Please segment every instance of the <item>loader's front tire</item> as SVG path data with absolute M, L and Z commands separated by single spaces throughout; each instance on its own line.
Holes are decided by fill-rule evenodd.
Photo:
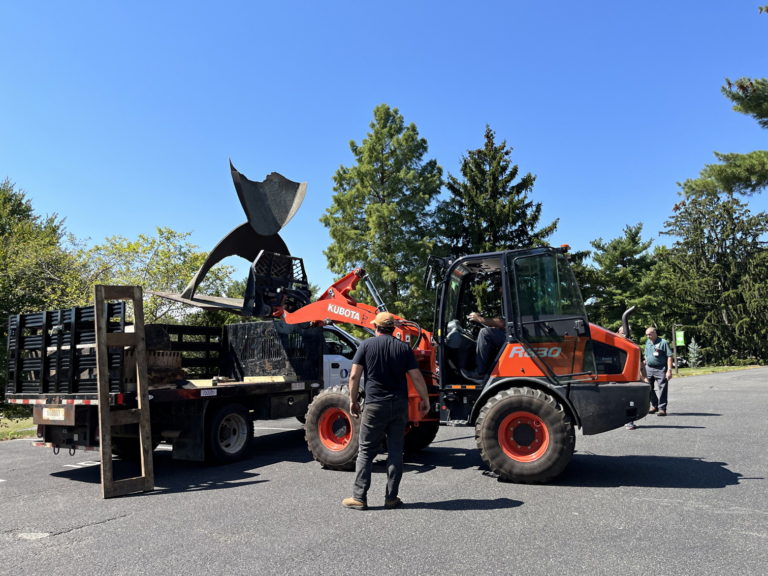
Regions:
M 349 410 L 350 397 L 348 387 L 335 386 L 329 389 L 322 390 L 311 403 L 306 413 L 305 436 L 308 448 L 315 459 L 327 468 L 337 470 L 354 470 L 357 457 L 360 425 L 360 418 L 353 417 Z
M 486 465 L 503 480 L 524 483 L 536 483 L 549 481 L 561 473 L 570 461 L 575 447 L 575 432 L 570 418 L 554 398 L 541 391 L 527 387 L 519 387 L 501 391 L 489 400 L 481 410 L 476 424 L 475 439 L 482 458 Z

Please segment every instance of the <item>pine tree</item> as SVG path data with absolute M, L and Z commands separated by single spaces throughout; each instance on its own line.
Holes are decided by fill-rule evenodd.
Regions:
M 702 173 L 702 177 L 711 178 L 717 182 L 721 190 L 729 192 L 750 195 L 765 189 L 768 185 L 768 150 L 758 150 L 746 154 L 728 153 L 714 153 L 721 163 L 708 165 Z M 734 103 L 733 110 L 753 117 L 762 128 L 768 129 L 768 78 L 754 79 L 743 77 L 733 81 L 726 78 L 726 85 L 720 88 L 724 95 Z M 768 14 L 768 5 L 759 7 L 761 14 Z
M 696 368 L 700 366 L 703 360 L 701 348 L 694 338 L 691 338 L 688 348 L 687 360 L 690 368 Z
M 524 174 L 515 182 L 520 173 L 519 167 L 511 162 L 512 148 L 504 141 L 496 145 L 494 131 L 486 125 L 484 147 L 469 151 L 462 159 L 461 168 L 462 180 L 450 174 L 446 185 L 450 197 L 439 203 L 436 214 L 437 243 L 443 255 L 457 256 L 541 245 L 557 228 L 557 220 L 538 229 L 542 206 L 530 199 L 536 177 L 529 173 Z
M 414 123 L 407 125 L 398 110 L 383 104 L 375 108 L 371 130 L 360 145 L 352 141 L 349 146 L 358 164 L 350 167 L 341 166 L 334 175 L 335 186 L 332 204 L 320 220 L 328 229 L 332 241 L 325 252 L 331 272 L 341 275 L 359 267 L 364 268 L 375 283 L 390 311 L 426 325 L 431 319 L 432 297 L 423 289 L 423 272 L 432 247 L 429 209 L 442 184 L 442 170 L 435 160 L 426 160 L 427 141 L 421 138 Z
M 768 290 L 768 254 L 762 240 L 768 232 L 768 212 L 752 214 L 747 206 L 734 195 L 721 190 L 718 183 L 710 178 L 686 180 L 682 185 L 683 200 L 677 204 L 673 215 L 665 224 L 664 233 L 677 238 L 673 245 L 659 255 L 654 282 L 670 304 L 668 322 L 674 321 L 689 327 L 709 343 L 710 358 L 724 363 L 748 357 L 768 359 L 768 306 L 764 297 Z
M 575 266 L 579 279 L 586 278 L 586 282 L 582 284 L 582 293 L 587 303 L 590 320 L 600 325 L 617 327 L 624 311 L 632 306 L 638 307 L 632 323 L 645 325 L 651 323 L 654 307 L 655 295 L 645 287 L 653 262 L 649 251 L 652 241 L 642 240 L 642 224 L 624 227 L 624 235 L 606 242 L 599 238 L 590 243 L 594 249 L 590 256 L 595 265 L 587 266 L 586 272 Z

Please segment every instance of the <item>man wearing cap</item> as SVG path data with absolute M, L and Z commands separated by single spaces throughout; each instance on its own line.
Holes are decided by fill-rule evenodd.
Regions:
M 367 510 L 367 493 L 370 487 L 373 461 L 384 438 L 387 440 L 387 480 L 385 498 L 385 509 L 397 508 L 403 503 L 398 496 L 403 467 L 404 436 L 408 420 L 408 392 L 406 374 L 410 377 L 421 398 L 420 410 L 423 415 L 429 411 L 429 401 L 426 384 L 409 345 L 394 337 L 395 317 L 387 312 L 380 312 L 372 322 L 377 336 L 363 341 L 354 356 L 350 376 L 350 412 L 356 418 L 360 416 L 359 387 L 361 376 L 365 373 L 365 406 L 360 424 L 359 449 L 352 497 L 344 499 L 342 503 L 344 507 L 360 510 Z

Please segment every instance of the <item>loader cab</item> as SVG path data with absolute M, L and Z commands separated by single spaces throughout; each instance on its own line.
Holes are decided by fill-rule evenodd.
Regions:
M 461 388 L 486 385 L 496 379 L 520 376 L 542 377 L 557 385 L 587 378 L 595 371 L 587 316 L 579 290 L 567 260 L 565 249 L 547 247 L 468 256 L 455 260 L 446 268 L 438 300 L 437 326 L 441 386 Z M 501 317 L 504 321 L 503 338 L 492 366 L 486 374 L 476 372 L 476 341 L 481 327 L 469 324 L 467 317 L 473 310 L 485 317 Z

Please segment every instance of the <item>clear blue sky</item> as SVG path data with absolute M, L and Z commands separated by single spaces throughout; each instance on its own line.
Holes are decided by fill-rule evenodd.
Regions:
M 63 216 L 68 231 L 95 244 L 112 235 L 153 234 L 157 225 L 192 233 L 191 241 L 206 252 L 245 218 L 231 181 L 228 159 L 250 179 L 260 180 L 273 171 L 309 184 L 305 204 L 282 233 L 292 253 L 304 258 L 311 281 L 324 288 L 333 280 L 322 252 L 330 238 L 318 219 L 331 202 L 334 171 L 355 163 L 348 144 L 366 137 L 375 105 L 385 103 L 398 109 L 429 143 L 428 158 L 435 158 L 447 173 L 458 175 L 462 154 L 481 146 L 486 123 L 514 149 L 513 162 L 537 177 L 532 199 L 543 204 L 542 224 L 560 218 L 552 243 L 588 250 L 591 239 L 619 237 L 625 225 L 643 222 L 645 238 L 656 238 L 678 197 L 677 182 L 697 176 L 704 164 L 714 162 L 713 152 L 743 152 L 766 148 L 766 133 L 751 119 L 735 112 L 720 91 L 726 77 L 768 77 L 768 16 L 757 13 L 766 0 L 650 1 L 390 1 L 383 3 L 352 1 L 237 2 L 117 1 L 50 2 L 29 0 L 0 2 L 0 179 L 7 177 L 30 198 L 37 213 Z M 768 209 L 768 192 L 750 201 L 753 211 Z

